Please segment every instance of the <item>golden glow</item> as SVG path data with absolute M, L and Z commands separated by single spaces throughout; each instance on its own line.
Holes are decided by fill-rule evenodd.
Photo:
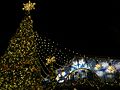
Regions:
M 55 58 L 55 56 L 51 57 L 53 58 L 49 57 L 46 59 L 47 61 L 46 65 L 50 64 L 56 61 Z
M 95 70 L 99 70 L 102 66 L 101 64 L 96 64 L 95 66 Z
M 109 73 L 115 73 L 116 71 L 115 67 L 113 66 L 108 66 L 107 71 Z
M 36 8 L 33 6 L 37 4 L 35 3 L 31 3 L 31 1 L 27 2 L 29 3 L 23 4 L 24 6 L 23 10 L 30 11 Z
M 2 76 L 0 71 L 0 89 L 3 90 L 22 90 L 27 88 L 28 89 L 36 90 L 35 89 L 35 88 L 39 88 L 43 85 L 41 85 L 41 81 L 42 79 L 40 75 L 41 73 L 41 71 L 39 63 L 39 58 L 37 48 L 37 38 L 35 32 L 33 30 L 33 23 L 30 16 L 27 16 L 21 21 L 20 26 L 18 30 L 14 36 L 11 39 L 8 46 L 7 50 L 0 61 L 0 70 L 2 70 Z M 34 87 L 31 86 L 34 85 Z M 39 90 L 43 90 L 41 89 L 39 89 Z M 4 77 L 4 81 L 3 79 Z

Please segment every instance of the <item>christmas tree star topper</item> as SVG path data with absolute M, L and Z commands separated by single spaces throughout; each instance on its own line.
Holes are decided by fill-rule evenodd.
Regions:
M 25 10 L 29 12 L 31 12 L 29 11 L 35 9 L 34 5 L 36 5 L 36 3 L 31 3 L 31 1 L 29 0 L 29 2 L 25 4 L 23 2 L 24 7 L 23 10 Z

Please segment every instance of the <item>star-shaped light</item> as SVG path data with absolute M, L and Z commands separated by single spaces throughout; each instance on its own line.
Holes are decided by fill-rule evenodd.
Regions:
M 31 1 L 29 1 L 29 2 L 25 4 L 23 3 L 24 6 L 23 10 L 29 11 L 35 9 L 34 5 L 36 5 L 36 3 L 31 3 Z
M 100 70 L 102 66 L 101 64 L 96 64 L 95 66 L 95 70 Z
M 46 59 L 47 61 L 46 65 L 50 64 L 56 61 L 55 58 L 55 57 L 54 55 L 51 59 L 50 57 Z
M 106 72 L 111 73 L 115 73 L 116 71 L 115 67 L 113 66 L 108 66 L 107 70 L 106 71 Z

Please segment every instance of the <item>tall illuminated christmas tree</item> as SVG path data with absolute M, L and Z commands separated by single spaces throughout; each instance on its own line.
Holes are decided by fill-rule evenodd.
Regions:
M 39 61 L 37 46 L 37 39 L 36 35 L 33 30 L 33 22 L 30 15 L 30 11 L 36 8 L 34 8 L 35 3 L 31 3 L 30 1 L 27 3 L 22 5 L 24 5 L 23 11 L 24 9 L 26 12 L 26 14 L 23 20 L 21 21 L 20 26 L 17 31 L 15 35 L 11 38 L 9 45 L 6 52 L 5 53 L 1 58 L 0 63 L 0 90 L 42 90 L 41 81 L 41 71 Z

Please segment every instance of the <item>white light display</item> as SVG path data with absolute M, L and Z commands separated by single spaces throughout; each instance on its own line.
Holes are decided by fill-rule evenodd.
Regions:
M 116 70 L 120 72 L 120 62 L 119 62 L 114 65 L 116 69 Z
M 107 61 L 103 62 L 101 62 L 102 68 L 104 69 L 108 67 L 109 65 Z
M 56 79 L 59 83 L 63 83 L 66 75 L 66 73 L 67 72 L 63 71 L 57 75 Z
M 95 72 L 99 77 L 103 77 L 105 73 L 106 72 L 101 71 L 97 71 Z
M 73 63 L 71 67 L 71 71 L 69 72 L 71 72 L 80 68 L 83 68 L 90 69 L 89 65 L 85 62 L 83 58 L 77 61 L 73 61 Z
M 113 60 L 107 61 L 103 60 L 105 61 L 99 61 L 98 63 L 94 63 L 96 62 L 95 59 L 89 60 L 88 62 L 88 59 L 86 63 L 84 58 L 75 60 L 75 58 L 74 58 L 71 65 L 67 67 L 71 69 L 67 70 L 63 70 L 68 72 L 58 72 L 58 76 L 57 76 L 56 80 L 60 83 L 64 82 L 64 79 L 70 80 L 73 76 L 75 80 L 78 78 L 87 78 L 88 72 L 85 72 L 89 69 L 91 71 L 93 71 L 95 73 L 101 78 L 106 80 L 108 78 L 114 79 L 115 75 L 115 74 L 118 70 L 120 73 L 120 62 Z M 109 65 L 110 62 L 112 65 Z

